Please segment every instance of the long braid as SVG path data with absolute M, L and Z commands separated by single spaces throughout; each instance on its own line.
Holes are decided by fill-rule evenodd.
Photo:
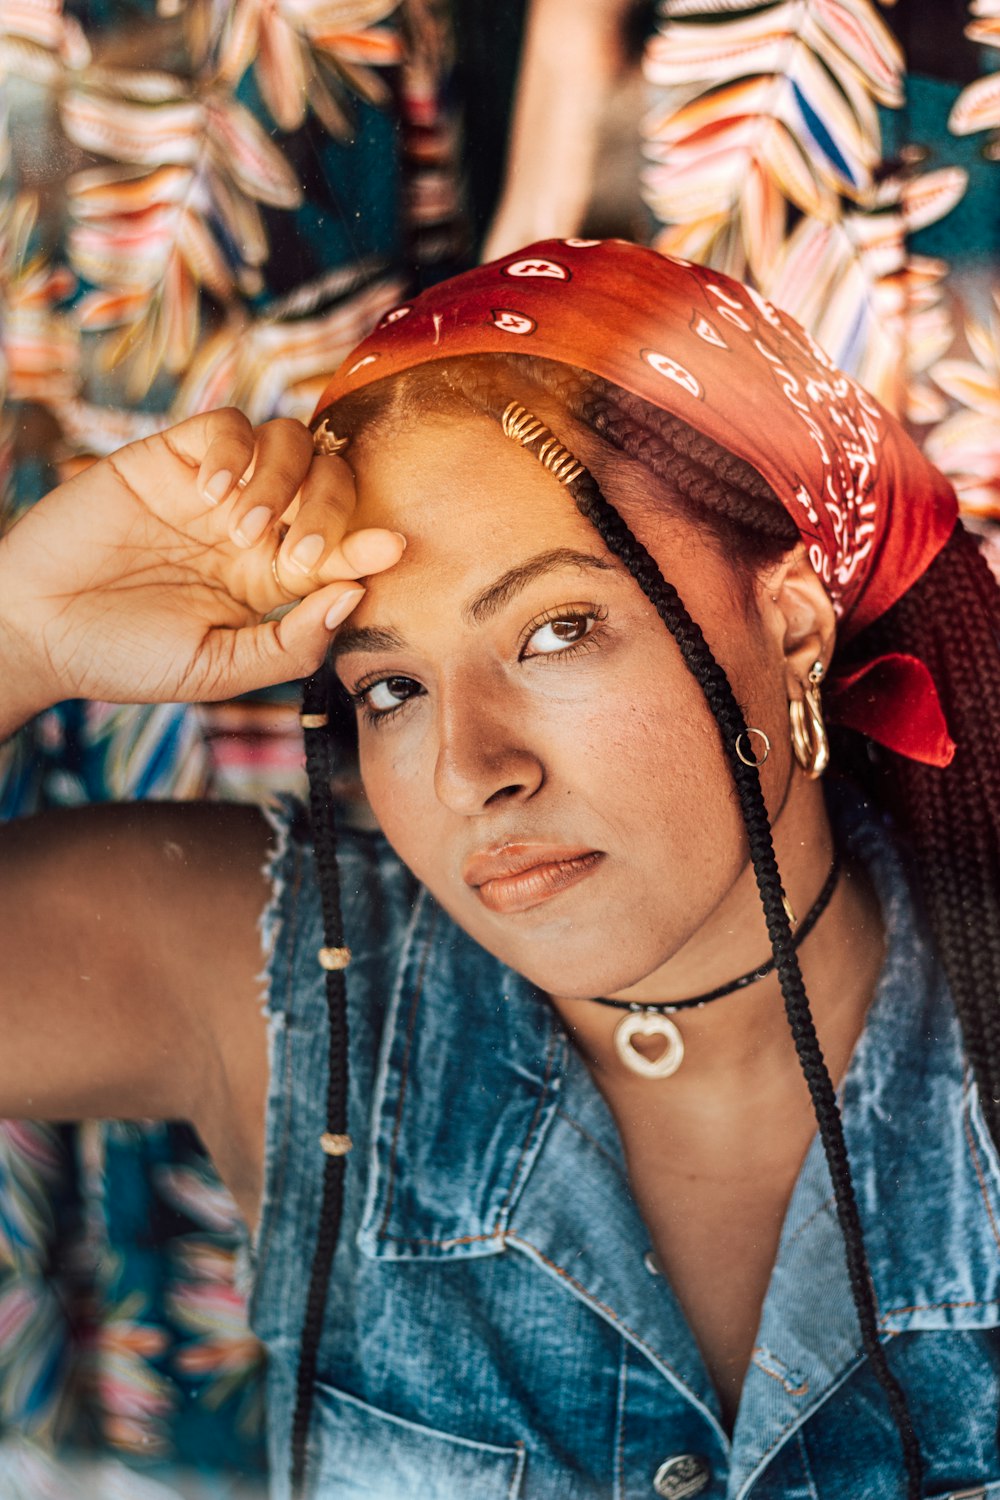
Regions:
M 305 681 L 302 698 L 302 717 L 309 788 L 311 823 L 323 920 L 324 944 L 320 957 L 324 972 L 329 1025 L 326 1130 L 322 1140 L 324 1163 L 318 1233 L 312 1263 L 300 1347 L 292 1437 L 291 1487 L 294 1500 L 304 1493 L 309 1428 L 318 1358 L 330 1276 L 342 1217 L 347 1119 L 348 1043 L 344 963 L 349 955 L 344 945 L 332 783 L 332 740 L 328 730 L 330 680 L 324 668 Z
M 913 849 L 917 878 L 949 981 L 988 1125 L 995 1140 L 1000 1141 L 1000 778 L 996 753 L 1000 740 L 1000 592 L 973 536 L 960 526 L 924 575 L 856 644 L 858 652 L 890 649 L 911 652 L 927 662 L 938 686 L 949 727 L 958 747 L 952 764 L 941 771 L 886 753 L 879 766 L 860 756 L 853 770 L 894 812 Z
M 754 870 L 793 1041 L 810 1095 L 834 1191 L 837 1216 L 844 1242 L 850 1284 L 864 1348 L 877 1379 L 884 1390 L 902 1446 L 910 1500 L 918 1500 L 922 1492 L 922 1467 L 919 1445 L 902 1388 L 890 1368 L 880 1339 L 874 1291 L 834 1087 L 818 1040 L 791 933 L 771 833 L 756 766 L 747 766 L 736 753 L 736 746 L 747 725 L 727 678 L 671 585 L 664 580 L 653 560 L 602 495 L 589 475 L 591 495 L 573 494 L 579 509 L 590 520 L 610 550 L 620 558 L 677 641 L 686 662 L 703 691 L 719 727 L 721 740 L 737 787 Z M 583 476 L 570 488 L 583 490 Z

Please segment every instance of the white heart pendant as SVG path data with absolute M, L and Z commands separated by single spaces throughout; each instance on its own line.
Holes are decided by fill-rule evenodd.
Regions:
M 619 1022 L 614 1033 L 615 1048 L 621 1061 L 632 1071 L 642 1076 L 652 1078 L 666 1078 L 676 1072 L 684 1058 L 684 1042 L 678 1027 L 668 1016 L 654 1012 L 630 1011 Z M 655 1059 L 646 1058 L 635 1046 L 633 1040 L 636 1036 L 662 1038 L 665 1043 L 663 1050 Z

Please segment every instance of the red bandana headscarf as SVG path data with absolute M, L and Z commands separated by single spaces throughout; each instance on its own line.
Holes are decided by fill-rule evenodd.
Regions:
M 321 398 L 317 414 L 348 393 L 419 364 L 463 355 L 528 353 L 590 371 L 682 419 L 755 467 L 793 517 L 837 613 L 841 638 L 848 639 L 884 613 L 920 577 L 946 542 L 958 517 L 955 493 L 879 403 L 834 366 L 806 332 L 753 291 L 719 273 L 621 241 L 544 241 L 438 285 L 389 313 L 335 374 Z M 892 652 L 829 680 L 823 699 L 828 716 L 911 758 L 942 767 L 955 751 L 929 669 L 915 657 Z

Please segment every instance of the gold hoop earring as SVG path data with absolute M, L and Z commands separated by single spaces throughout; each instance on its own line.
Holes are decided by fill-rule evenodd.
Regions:
M 819 689 L 824 673 L 823 663 L 816 661 L 808 673 L 808 684 L 803 684 L 803 698 L 789 701 L 789 714 L 792 746 L 795 758 L 809 780 L 817 779 L 830 763 L 829 743 L 822 715 Z
M 771 746 L 767 734 L 762 730 L 752 727 L 749 727 L 738 735 L 735 742 L 736 753 L 741 762 L 747 766 L 759 768 L 765 763 L 769 755 Z M 758 736 L 763 743 L 763 750 L 759 757 L 755 759 L 752 754 L 746 754 L 741 746 L 741 741 L 744 737 L 744 732 L 747 737 Z

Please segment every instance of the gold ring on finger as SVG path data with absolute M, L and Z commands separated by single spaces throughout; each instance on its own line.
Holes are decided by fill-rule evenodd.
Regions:
M 270 561 L 270 567 L 275 583 L 281 592 L 289 598 L 297 598 L 298 596 L 284 585 L 279 575 L 278 568 L 278 556 L 288 529 L 286 525 L 279 529 L 278 541 Z

